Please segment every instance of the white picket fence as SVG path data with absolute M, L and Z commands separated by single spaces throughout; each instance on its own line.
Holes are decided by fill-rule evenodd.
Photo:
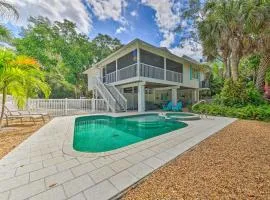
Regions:
M 85 114 L 93 112 L 103 112 L 108 111 L 108 107 L 107 104 L 104 99 L 28 99 L 27 104 L 27 109 L 32 112 L 43 112 L 47 113 L 52 116 L 77 115 L 75 114 Z

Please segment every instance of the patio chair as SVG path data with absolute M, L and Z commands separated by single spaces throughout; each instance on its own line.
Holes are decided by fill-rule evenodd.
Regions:
M 167 104 L 163 105 L 163 110 L 166 111 L 171 111 L 172 109 L 173 104 L 172 103 L 170 100 Z
M 35 116 L 31 115 L 29 115 L 19 114 L 21 115 L 15 114 L 16 115 L 12 114 L 12 112 L 7 111 L 6 107 L 4 110 L 4 118 L 6 119 L 6 123 L 7 127 L 9 125 L 9 121 L 12 120 L 16 120 L 16 119 L 20 120 L 20 121 L 22 125 L 23 119 L 28 118 L 35 124 L 36 122 L 35 123 L 35 118 L 40 118 L 40 116 L 36 115 Z M 0 108 L 1 110 L 1 106 Z
M 12 102 L 7 102 L 5 105 L 5 109 L 8 116 L 14 116 L 12 117 L 21 116 L 27 117 L 26 116 L 30 117 L 31 115 L 32 119 L 35 119 L 40 118 L 44 121 L 42 122 L 45 123 L 45 118 L 46 116 L 49 120 L 50 118 L 50 116 L 46 113 L 41 113 L 31 112 L 28 110 L 19 110 L 17 106 Z
M 183 108 L 182 103 L 180 100 L 177 104 L 172 106 L 172 111 L 176 111 L 177 112 L 182 111 L 182 106 Z

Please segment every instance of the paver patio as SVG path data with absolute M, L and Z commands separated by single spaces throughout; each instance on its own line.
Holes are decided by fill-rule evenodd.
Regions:
M 219 117 L 188 122 L 188 127 L 147 140 L 116 151 L 112 154 L 84 154 L 62 150 L 64 146 L 71 145 L 68 141 L 73 133 L 74 120 L 74 116 L 55 118 L 22 143 L 0 161 L 0 199 L 57 199 L 97 199 L 99 200 L 112 198 L 153 171 L 226 126 L 236 120 L 235 119 Z M 113 114 L 116 115 L 124 115 L 122 114 Z

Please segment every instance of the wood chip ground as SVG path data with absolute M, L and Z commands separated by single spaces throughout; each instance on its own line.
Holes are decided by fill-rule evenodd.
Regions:
M 21 125 L 20 120 L 13 120 L 9 126 L 6 126 L 0 129 L 0 159 L 10 152 L 13 149 L 26 139 L 41 127 L 45 124 L 41 121 L 37 121 L 35 125 L 31 122 L 26 122 L 24 121 Z
M 270 199 L 270 123 L 261 122 L 255 121 L 239 120 L 228 126 L 208 139 L 202 142 L 191 150 L 180 156 L 176 159 L 152 174 L 133 189 L 129 190 L 122 198 L 124 200 L 137 200 L 160 199 L 164 200 L 185 199 Z

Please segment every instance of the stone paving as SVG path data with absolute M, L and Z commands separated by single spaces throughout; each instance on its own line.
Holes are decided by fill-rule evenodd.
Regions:
M 187 122 L 189 126 L 185 128 L 153 138 L 119 150 L 112 154 L 104 155 L 98 154 L 87 156 L 75 153 L 73 152 L 72 156 L 63 151 L 63 147 L 67 139 L 73 131 L 73 127 L 75 116 L 71 117 L 61 117 L 55 118 L 22 143 L 10 153 L 0 160 L 0 200 L 5 200 L 42 199 L 46 200 L 77 199 L 98 200 L 114 198 L 119 194 L 132 185 L 161 166 L 226 126 L 236 120 L 235 119 L 218 117 L 213 118 Z

